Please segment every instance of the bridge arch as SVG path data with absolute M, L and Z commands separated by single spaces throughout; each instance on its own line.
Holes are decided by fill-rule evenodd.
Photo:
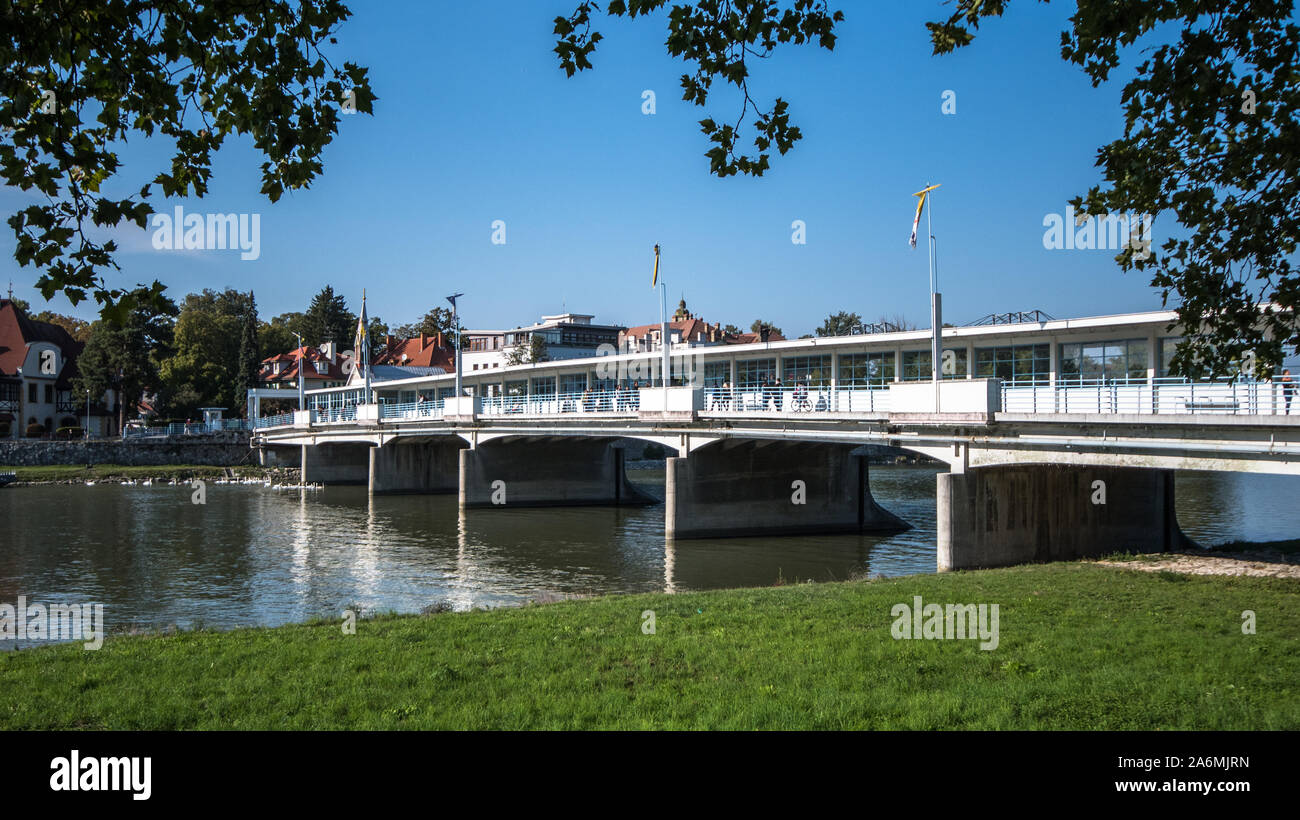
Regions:
M 748 435 L 740 432 L 708 440 L 676 457 L 667 459 L 665 473 L 665 529 L 667 537 L 682 539 L 732 536 L 880 531 L 887 532 L 907 529 L 911 526 L 879 505 L 870 492 L 869 467 L 862 441 L 812 440 L 797 436 Z
M 543 438 L 570 439 L 580 439 L 627 440 L 658 444 L 671 451 L 679 450 L 684 436 L 676 433 L 655 434 L 621 430 L 599 430 L 575 432 L 559 431 L 551 432 L 544 430 L 528 433 L 512 431 L 457 431 L 456 435 L 473 445 L 506 440 L 521 440 Z
M 657 500 L 631 484 L 626 476 L 624 448 L 617 446 L 621 430 L 599 435 L 575 435 L 565 432 L 540 430 L 531 435 L 511 431 L 477 437 L 473 445 L 459 451 L 459 498 L 461 508 L 617 505 L 658 504 Z

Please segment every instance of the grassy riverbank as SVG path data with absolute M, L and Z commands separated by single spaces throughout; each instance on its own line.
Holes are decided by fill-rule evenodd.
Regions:
M 262 728 L 814 728 L 1297 729 L 1300 720 L 1300 582 L 1270 578 L 1204 577 L 1139 572 L 1075 563 L 881 580 L 667 595 L 615 596 L 510 609 L 361 620 L 354 635 L 344 635 L 338 622 L 163 636 L 110 637 L 97 653 L 64 646 L 0 653 L 0 727 L 121 729 Z M 999 603 L 1000 645 L 986 652 L 973 640 L 894 640 L 890 608 L 917 595 L 929 603 Z M 1242 610 L 1256 612 L 1258 635 L 1242 635 Z M 642 611 L 655 610 L 656 634 L 642 634 Z
M 16 474 L 16 483 L 76 483 L 84 481 L 158 479 L 167 480 L 198 479 L 214 479 L 226 476 L 229 469 L 237 477 L 266 477 L 276 471 L 258 466 L 243 465 L 230 467 L 199 465 L 132 466 L 105 464 L 96 464 L 91 466 L 81 465 L 20 466 L 0 466 L 0 473 L 11 472 Z M 276 474 L 285 472 L 281 468 Z

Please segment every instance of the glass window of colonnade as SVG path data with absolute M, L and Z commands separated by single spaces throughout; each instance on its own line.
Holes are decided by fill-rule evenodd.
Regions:
M 587 388 L 587 374 L 583 373 L 565 374 L 560 375 L 559 387 L 562 394 L 583 393 Z
M 1176 346 L 1182 340 L 1177 337 L 1159 339 L 1159 355 L 1157 376 L 1162 378 L 1171 377 L 1170 369 L 1173 357 L 1176 351 Z
M 1132 339 L 1100 342 L 1066 343 L 1060 345 L 1060 370 L 1059 381 L 1076 383 L 1096 381 L 1143 381 L 1147 379 L 1149 363 L 1148 341 L 1144 339 Z
M 1048 384 L 1050 380 L 1050 344 L 1011 345 L 976 348 L 975 353 L 975 378 L 997 378 L 1008 384 Z
M 704 367 L 703 382 L 706 387 L 719 387 L 730 379 L 730 361 L 723 361 L 721 362 L 707 362 Z
M 931 351 L 927 349 L 918 351 L 904 351 L 902 355 L 903 360 L 902 381 L 920 381 L 932 379 Z M 943 353 L 953 352 L 954 356 L 954 365 L 951 372 L 943 373 L 942 377 L 946 379 L 962 379 L 966 378 L 968 366 L 966 349 L 962 348 L 946 348 Z
M 741 387 L 756 386 L 762 383 L 765 379 L 775 376 L 777 372 L 777 360 L 772 358 L 736 361 L 737 382 L 736 386 Z
M 821 387 L 830 385 L 832 369 L 832 357 L 828 355 L 786 357 L 783 361 L 783 371 L 782 380 L 786 385 L 791 385 L 804 380 L 810 387 Z
M 886 352 L 851 354 L 841 354 L 839 358 L 838 384 L 843 387 L 883 386 L 894 381 L 896 366 L 895 354 L 892 350 Z

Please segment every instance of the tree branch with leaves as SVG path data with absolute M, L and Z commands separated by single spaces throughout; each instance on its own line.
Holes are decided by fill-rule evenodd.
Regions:
M 109 282 L 106 272 L 117 269 L 115 241 L 94 239 L 87 229 L 133 224 L 144 229 L 153 210 L 148 200 L 157 192 L 166 197 L 204 196 L 208 190 L 212 156 L 230 136 L 249 136 L 264 156 L 261 191 L 273 203 L 286 191 L 308 187 L 322 170 L 321 154 L 337 132 L 341 107 L 370 114 L 373 100 L 366 69 L 347 61 L 338 69 L 324 53 L 350 11 L 338 0 L 232 0 L 156 2 L 149 0 L 0 0 L 0 162 L 0 176 L 8 186 L 33 193 L 37 200 L 8 219 L 17 240 L 15 261 L 43 269 L 36 285 L 47 300 L 61 291 L 74 305 L 93 296 L 105 318 L 122 323 L 142 301 L 164 306 L 162 283 L 130 289 Z M 121 181 L 117 148 L 135 136 L 168 138 L 175 147 L 170 166 L 149 180 Z
M 683 100 L 705 107 L 717 78 L 737 88 L 741 98 L 740 110 L 733 120 L 719 123 L 711 116 L 699 121 L 701 129 L 713 145 L 705 154 L 710 160 L 710 173 L 724 178 L 739 173 L 761 177 L 770 167 L 770 148 L 774 147 L 784 156 L 803 135 L 790 121 L 788 102 L 779 97 L 765 110 L 751 96 L 749 85 L 751 63 L 769 58 L 782 44 L 802 45 L 812 43 L 831 51 L 836 43 L 835 25 L 845 19 L 842 11 L 830 11 L 825 0 L 795 0 L 790 4 L 777 0 L 701 0 L 695 3 L 674 5 L 668 13 L 667 53 L 693 66 L 692 72 L 682 75 Z M 553 32 L 558 38 L 554 51 L 568 77 L 593 67 L 590 58 L 603 36 L 592 28 L 592 16 L 601 12 L 600 4 L 582 1 L 571 15 L 555 17 Z M 609 0 L 603 11 L 609 17 L 642 18 L 667 6 L 667 0 Z M 756 156 L 742 152 L 740 144 L 746 120 L 752 116 Z
M 1299 344 L 1300 277 L 1293 260 L 1300 238 L 1300 36 L 1292 0 L 1120 0 L 1079 0 L 1068 31 L 1061 33 L 1062 58 L 1081 67 L 1095 87 L 1108 80 L 1126 50 L 1143 37 L 1146 57 L 1123 90 L 1125 134 L 1097 151 L 1105 182 L 1072 201 L 1082 216 L 1120 213 L 1172 215 L 1186 236 L 1169 236 L 1156 250 L 1145 242 L 1132 242 L 1116 259 L 1124 270 L 1148 271 L 1167 305 L 1172 300 L 1184 335 L 1170 364 L 1173 373 L 1194 378 L 1240 373 L 1254 363 L 1254 377 L 1270 377 L 1282 363 L 1286 348 Z M 970 45 L 982 18 L 1003 15 L 1008 0 L 960 0 L 948 20 L 928 24 L 936 55 Z

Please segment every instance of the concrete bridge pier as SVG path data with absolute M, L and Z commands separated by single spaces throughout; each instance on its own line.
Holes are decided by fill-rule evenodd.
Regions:
M 453 493 L 457 491 L 459 479 L 459 449 L 466 446 L 460 438 L 448 437 L 442 440 L 427 441 L 403 440 L 392 441 L 370 449 L 368 475 L 370 494 L 425 493 Z
M 273 467 L 286 467 L 301 466 L 301 454 L 298 447 L 282 446 L 275 446 L 265 445 L 257 448 L 257 459 L 260 466 L 268 468 Z
M 938 571 L 947 571 L 1096 557 L 1115 552 L 1153 553 L 1195 546 L 1179 529 L 1174 503 L 1174 472 L 1166 469 L 1033 464 L 973 468 L 963 473 L 939 474 L 937 491 Z
M 627 480 L 624 466 L 623 449 L 608 438 L 527 437 L 489 440 L 473 448 L 459 450 L 459 499 L 461 508 L 617 505 L 642 505 L 658 502 L 639 490 Z
M 301 482 L 307 484 L 324 484 L 328 485 L 351 484 L 364 485 L 368 483 L 371 445 L 363 443 L 302 445 L 301 462 Z
M 870 493 L 867 460 L 850 445 L 774 440 L 725 440 L 691 452 L 688 456 L 667 459 L 665 528 L 667 537 L 679 539 L 755 535 L 773 535 L 906 530 L 911 526 L 877 504 Z

